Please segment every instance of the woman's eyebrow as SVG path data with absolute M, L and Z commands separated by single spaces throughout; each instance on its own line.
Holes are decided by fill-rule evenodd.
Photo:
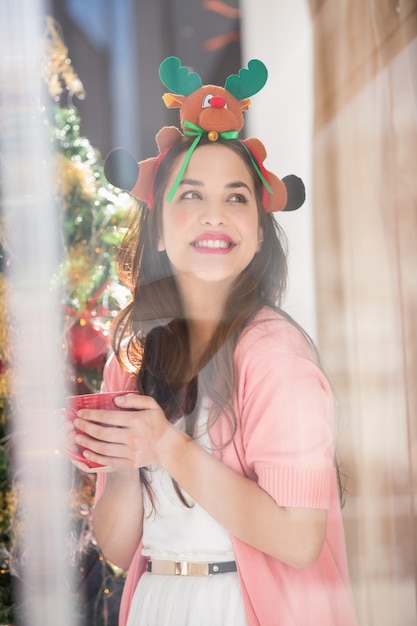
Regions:
M 234 181 L 227 184 L 226 183 L 226 188 L 230 188 L 232 189 L 244 187 L 245 188 L 251 193 L 252 193 L 250 188 L 245 182 L 241 181 Z
M 225 185 L 225 188 L 228 189 L 246 188 L 250 193 L 252 193 L 250 188 L 245 182 L 237 180 L 239 181 L 233 181 Z M 180 181 L 179 185 L 187 185 L 200 187 L 204 187 L 204 182 L 197 179 L 184 178 Z
M 179 185 L 183 185 L 200 186 L 204 186 L 204 183 L 201 181 L 194 179 L 182 179 L 179 184 Z

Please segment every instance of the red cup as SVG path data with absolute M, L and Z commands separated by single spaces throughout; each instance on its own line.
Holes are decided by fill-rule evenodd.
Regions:
M 77 416 L 77 412 L 83 409 L 106 410 L 124 410 L 123 408 L 115 405 L 113 400 L 117 397 L 132 393 L 139 395 L 139 391 L 121 391 L 117 392 L 112 392 L 78 395 L 67 397 L 66 400 L 67 408 L 61 410 L 61 414 L 70 419 L 74 420 Z M 84 447 L 77 445 L 78 450 L 74 451 L 65 447 L 61 448 L 63 452 L 72 459 L 85 464 L 90 468 L 95 468 L 104 467 L 101 464 L 90 461 L 83 456 Z M 79 433 L 83 431 L 77 429 Z

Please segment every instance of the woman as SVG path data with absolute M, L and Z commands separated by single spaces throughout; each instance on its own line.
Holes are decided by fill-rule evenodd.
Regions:
M 333 413 L 331 389 L 321 369 L 313 346 L 301 329 L 279 308 L 286 285 L 286 258 L 282 234 L 263 204 L 264 184 L 246 147 L 237 139 L 210 141 L 203 136 L 178 180 L 191 139 L 182 138 L 161 158 L 153 185 L 153 210 L 141 204 L 138 219 L 130 228 L 118 259 L 124 281 L 132 287 L 133 299 L 116 323 L 113 340 L 115 354 L 106 365 L 103 391 L 139 390 L 141 395 L 125 395 L 116 399 L 121 411 L 82 411 L 75 424 L 84 434 L 72 435 L 78 445 L 84 446 L 86 460 L 102 464 L 112 471 L 99 471 L 93 520 L 96 539 L 106 558 L 128 572 L 119 622 L 128 626 L 171 625 L 351 626 L 356 625 L 347 566 L 333 446 Z

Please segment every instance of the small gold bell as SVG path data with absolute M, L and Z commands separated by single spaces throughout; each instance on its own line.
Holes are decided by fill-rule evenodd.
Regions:
M 218 132 L 216 131 L 209 131 L 207 136 L 210 141 L 217 141 L 219 136 Z

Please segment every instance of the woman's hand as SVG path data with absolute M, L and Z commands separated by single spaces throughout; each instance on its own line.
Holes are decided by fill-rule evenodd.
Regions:
M 124 410 L 117 411 L 84 409 L 75 421 L 76 428 L 85 432 L 75 435 L 76 443 L 86 448 L 83 453 L 87 459 L 113 468 L 106 486 L 106 497 L 99 501 L 94 514 L 94 522 L 99 543 L 109 559 L 124 566 L 130 562 L 142 532 L 142 518 L 138 511 L 133 521 L 131 504 L 133 498 L 139 499 L 140 485 L 138 467 L 157 465 L 165 469 L 182 488 L 215 519 L 233 535 L 252 546 L 296 568 L 308 567 L 316 560 L 323 546 L 327 517 L 327 510 L 285 508 L 278 505 L 274 499 L 254 481 L 240 475 L 200 446 L 183 432 L 168 422 L 162 409 L 152 397 L 128 394 L 114 401 Z M 113 516 L 115 522 L 109 525 L 109 519 Z
M 74 423 L 74 416 L 71 410 L 62 409 L 59 411 L 62 421 L 62 437 L 61 450 L 65 455 L 69 457 L 73 465 L 85 473 L 109 472 L 113 470 L 110 466 L 90 467 L 87 463 L 82 461 L 82 457 L 80 449 L 76 439 L 77 432 Z
M 153 464 L 162 465 L 161 453 L 163 439 L 167 432 L 174 427 L 168 422 L 162 409 L 154 399 L 148 396 L 133 394 L 127 394 L 116 397 L 114 401 L 122 410 L 97 410 L 83 409 L 77 413 L 77 417 L 74 421 L 74 426 L 79 432 L 70 435 L 74 438 L 74 443 L 85 448 L 83 455 L 87 460 L 117 469 L 130 469 L 142 467 Z

